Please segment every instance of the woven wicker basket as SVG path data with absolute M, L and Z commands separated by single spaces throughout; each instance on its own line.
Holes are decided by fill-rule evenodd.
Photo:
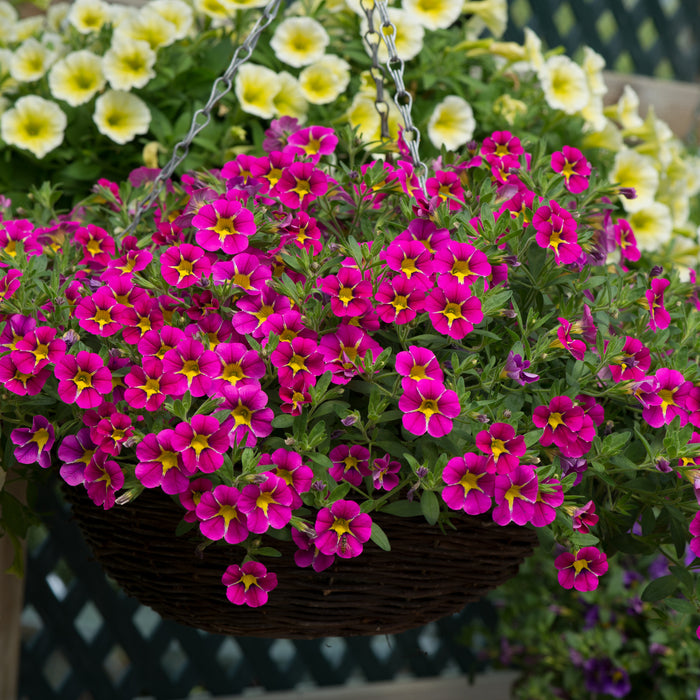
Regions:
M 321 574 L 294 565 L 295 544 L 271 539 L 269 543 L 282 552 L 283 557 L 265 560 L 266 566 L 277 574 L 278 582 L 266 605 L 256 609 L 234 606 L 227 601 L 221 577 L 228 564 L 240 562 L 235 547 L 212 545 L 198 556 L 195 550 L 198 539 L 173 535 L 183 510 L 160 492 L 144 492 L 135 503 L 105 511 L 94 506 L 81 489 L 65 489 L 75 517 L 98 561 L 125 591 L 166 618 L 214 633 L 273 638 L 312 638 L 397 633 L 457 612 L 516 574 L 521 561 L 532 552 L 536 539 L 532 531 L 516 526 L 501 527 L 486 518 L 466 516 L 454 519 L 458 529 L 444 534 L 437 528 L 428 526 L 422 518 L 404 518 L 372 514 L 391 541 L 392 552 L 382 551 L 371 542 L 366 544 L 363 554 L 356 559 L 339 561 Z

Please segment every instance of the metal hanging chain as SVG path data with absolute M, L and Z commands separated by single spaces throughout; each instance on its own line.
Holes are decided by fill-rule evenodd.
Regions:
M 166 181 L 170 178 L 177 167 L 189 153 L 189 149 L 194 139 L 210 122 L 212 109 L 233 88 L 233 80 L 239 68 L 250 59 L 262 32 L 275 19 L 281 0 L 270 0 L 245 40 L 236 50 L 226 71 L 214 81 L 209 98 L 205 106 L 195 112 L 193 116 L 189 131 L 183 139 L 175 145 L 171 158 L 155 179 L 149 195 L 138 203 L 131 222 L 124 232 L 125 236 L 130 234 L 137 226 L 143 213 L 150 207 L 159 195 Z
M 380 135 L 383 141 L 390 137 L 388 118 L 389 114 L 389 106 L 384 96 L 384 72 L 379 62 L 379 47 L 381 40 L 380 32 L 375 29 L 374 22 L 374 0 L 360 0 L 361 7 L 366 16 L 368 27 L 364 34 L 364 38 L 371 50 L 372 64 L 370 70 L 370 74 L 374 81 L 376 88 L 375 108 L 380 117 Z

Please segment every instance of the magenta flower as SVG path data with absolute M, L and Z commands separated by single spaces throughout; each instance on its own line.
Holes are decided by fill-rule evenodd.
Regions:
M 352 501 L 339 500 L 332 504 L 330 508 L 323 508 L 318 513 L 315 525 L 315 530 L 317 535 L 316 544 L 321 553 L 328 555 L 336 554 L 342 558 L 352 558 L 360 555 L 363 550 L 363 544 L 370 539 L 372 528 L 372 522 L 369 514 L 361 513 L 359 504 Z
M 308 389 L 302 381 L 295 385 L 287 386 L 281 386 L 278 393 L 281 401 L 280 407 L 283 412 L 294 416 L 301 415 L 302 410 L 304 405 L 311 403 L 311 397 Z
M 157 435 L 150 433 L 145 436 L 136 447 L 136 456 L 138 461 L 135 468 L 136 478 L 147 488 L 161 487 L 164 492 L 170 495 L 183 493 L 189 489 L 189 472 L 185 472 L 183 460 L 179 450 L 173 444 L 174 431 L 170 429 L 163 429 Z
M 688 421 L 688 414 L 685 408 L 685 402 L 693 386 L 692 382 L 686 380 L 681 372 L 662 367 L 653 375 L 656 381 L 655 393 L 658 399 L 654 400 L 647 396 L 647 405 L 643 410 L 642 415 L 645 421 L 650 425 L 657 428 L 665 424 L 669 424 L 678 416 L 682 428 Z
M 492 270 L 487 257 L 484 253 L 470 244 L 453 241 L 450 241 L 449 246 L 436 252 L 433 260 L 433 271 L 438 274 L 447 274 L 462 284 L 473 284 L 479 277 L 488 277 Z
M 230 446 L 229 436 L 232 425 L 231 421 L 224 421 L 221 425 L 216 417 L 209 415 L 197 414 L 191 417 L 190 422 L 180 422 L 174 429 L 172 440 L 173 448 L 180 454 L 185 472 L 191 475 L 197 470 L 206 473 L 212 473 L 218 470 L 223 464 L 224 454 Z
M 595 435 L 595 427 L 593 421 L 580 406 L 575 406 L 572 400 L 566 396 L 556 396 L 550 402 L 548 406 L 538 406 L 533 413 L 533 422 L 536 427 L 544 429 L 539 442 L 546 447 L 554 443 L 565 457 L 581 457 L 587 453 Z
M 84 475 L 84 483 L 89 497 L 96 505 L 101 506 L 106 510 L 114 506 L 115 502 L 115 493 L 123 487 L 125 478 L 117 462 L 108 459 L 107 453 L 97 450 L 85 468 Z
M 425 288 L 430 285 L 430 278 L 433 272 L 433 265 L 431 251 L 425 244 L 425 242 L 411 238 L 404 238 L 396 237 L 381 254 L 386 263 L 387 267 L 395 272 L 399 273 L 411 281 Z
M 271 527 L 277 530 L 283 529 L 289 522 L 292 516 L 291 507 L 294 495 L 284 479 L 277 476 L 270 471 L 260 476 L 266 476 L 266 480 L 259 484 L 249 484 L 243 487 L 238 503 L 239 510 L 247 515 L 247 526 L 250 532 L 257 533 L 264 533 Z
M 274 416 L 273 411 L 267 407 L 268 397 L 259 387 L 251 385 L 245 386 L 224 386 L 221 391 L 225 401 L 221 406 L 221 408 L 230 410 L 235 424 L 231 434 L 231 444 L 238 444 L 242 446 L 252 447 L 256 444 L 258 438 L 267 437 L 272 431 L 271 423 Z
M 614 233 L 615 241 L 620 250 L 621 258 L 631 261 L 636 261 L 640 259 L 641 254 L 637 246 L 637 242 L 632 229 L 628 221 L 623 218 L 618 218 L 614 226 Z
M 435 176 L 427 179 L 426 184 L 426 190 L 429 197 L 437 197 L 443 202 L 447 201 L 448 205 L 450 211 L 458 211 L 464 204 L 464 192 L 459 175 L 455 172 L 436 170 Z
M 558 479 L 552 477 L 539 482 L 537 497 L 535 502 L 533 514 L 530 519 L 530 523 L 535 527 L 544 527 L 553 522 L 556 517 L 556 508 L 562 505 L 564 498 L 563 489 L 561 484 Z
M 425 290 L 421 287 L 416 289 L 416 283 L 403 276 L 399 276 L 391 278 L 384 278 L 380 283 L 374 299 L 377 303 L 376 309 L 382 321 L 386 323 L 394 323 L 398 325 L 408 323 L 414 319 L 418 313 L 422 312 L 424 306 Z
M 136 345 L 147 331 L 160 329 L 164 326 L 163 313 L 157 306 L 157 302 L 149 297 L 142 297 L 135 300 L 132 306 L 123 306 L 114 310 L 113 315 L 116 321 L 123 325 L 122 336 L 125 342 L 132 345 Z
M 187 522 L 192 523 L 198 523 L 199 521 L 196 515 L 196 508 L 203 494 L 212 490 L 213 486 L 212 482 L 208 478 L 202 477 L 188 481 L 185 490 L 177 494 L 181 504 L 186 511 L 182 518 Z
M 497 474 L 495 478 L 494 493 L 495 507 L 493 511 L 493 519 L 497 524 L 504 526 L 511 522 L 523 526 L 531 520 L 535 511 L 535 504 L 539 490 L 537 478 L 533 466 L 520 464 L 512 471 L 506 474 Z
M 155 357 L 145 356 L 142 360 L 142 366 L 134 365 L 124 378 L 124 382 L 127 387 L 124 396 L 127 403 L 134 408 L 144 408 L 148 411 L 154 411 L 158 409 L 168 396 L 182 397 L 187 389 L 187 380 L 183 375 L 170 372 L 163 372 L 163 362 Z
M 700 557 L 700 512 L 697 512 L 693 517 L 689 526 L 690 535 L 692 536 L 689 547 L 691 551 L 696 557 Z
M 88 427 L 83 427 L 74 435 L 67 435 L 62 441 L 58 448 L 57 453 L 59 459 L 62 463 L 59 472 L 64 481 L 71 486 L 77 486 L 84 483 L 84 472 L 86 467 L 90 462 L 96 450 L 96 446 L 90 437 L 90 431 Z
M 285 225 L 280 227 L 280 248 L 293 243 L 297 248 L 305 250 L 315 255 L 321 252 L 323 245 L 320 228 L 318 227 L 316 219 L 310 216 L 305 211 L 301 211 Z
M 119 455 L 123 443 L 133 435 L 134 431 L 130 417 L 125 414 L 117 412 L 113 412 L 108 416 L 101 419 L 90 430 L 90 435 L 98 449 L 112 456 Z
M 83 245 L 83 258 L 80 260 L 80 264 L 84 264 L 93 269 L 99 269 L 106 268 L 114 255 L 116 250 L 115 240 L 111 237 L 107 231 L 91 223 L 86 227 L 79 227 L 74 234 L 74 241 Z
M 588 186 L 588 177 L 591 172 L 591 166 L 583 155 L 578 149 L 565 145 L 560 152 L 553 153 L 551 159 L 551 166 L 554 171 L 561 174 L 565 180 L 565 186 L 568 191 L 574 194 L 582 193 Z
M 10 436 L 11 441 L 15 444 L 14 455 L 18 462 L 25 464 L 38 463 L 41 468 L 48 468 L 51 464 L 50 452 L 55 440 L 55 434 L 53 426 L 44 416 L 34 415 L 31 428 L 17 428 L 11 431 Z
M 496 131 L 484 139 L 481 149 L 481 154 L 489 164 L 503 170 L 507 170 L 520 167 L 520 162 L 519 158 L 524 152 L 520 140 L 508 131 Z
M 614 382 L 627 381 L 639 382 L 646 376 L 646 372 L 649 368 L 651 362 L 649 349 L 640 341 L 630 336 L 625 336 L 625 342 L 620 356 L 616 357 L 612 364 L 608 365 Z
M 207 538 L 214 541 L 223 539 L 230 544 L 236 544 L 245 540 L 249 534 L 246 515 L 240 510 L 238 503 L 241 495 L 238 489 L 232 486 L 218 485 L 211 491 L 206 491 L 202 493 L 195 510 L 201 532 Z
M 458 340 L 462 339 L 473 330 L 474 325 L 482 321 L 483 317 L 480 300 L 476 297 L 472 296 L 468 286 L 459 284 L 453 277 L 438 282 L 439 286 L 432 289 L 425 302 L 425 308 L 436 331 Z
M 149 356 L 156 357 L 162 360 L 166 352 L 176 347 L 186 336 L 182 330 L 165 324 L 160 330 L 152 330 L 146 331 L 137 344 L 137 350 L 144 357 Z
M 441 382 L 428 379 L 422 379 L 416 382 L 406 382 L 403 387 L 404 393 L 400 398 L 398 404 L 399 410 L 403 411 L 402 423 L 404 428 L 415 435 L 423 435 L 426 431 L 432 437 L 442 437 L 448 434 L 452 428 L 452 419 L 458 416 L 462 410 L 456 392 L 446 389 Z
M 339 270 L 337 275 L 329 275 L 318 280 L 318 284 L 322 292 L 330 296 L 331 312 L 338 317 L 354 317 L 361 316 L 371 305 L 372 283 L 364 277 L 361 271 L 354 267 L 342 266 Z
M 575 531 L 585 534 L 589 532 L 591 527 L 595 526 L 599 519 L 598 515 L 595 514 L 595 505 L 593 501 L 589 501 L 583 506 L 574 508 L 572 514 L 572 526 Z
M 266 371 L 265 364 L 254 350 L 249 349 L 241 343 L 221 343 L 216 346 L 215 352 L 219 358 L 222 368 L 216 383 L 218 387 L 229 385 L 235 386 L 258 385 L 260 379 L 264 376 Z
M 161 275 L 166 283 L 179 289 L 183 289 L 199 283 L 203 277 L 209 276 L 211 269 L 211 264 L 202 248 L 189 244 L 184 243 L 180 245 L 170 247 L 163 252 L 160 259 Z
M 113 335 L 122 329 L 123 325 L 117 320 L 116 315 L 125 307 L 118 303 L 109 287 L 101 287 L 96 292 L 82 298 L 75 308 L 74 315 L 79 321 L 79 325 L 90 333 L 103 337 L 107 337 Z
M 243 290 L 248 294 L 255 295 L 262 293 L 272 275 L 271 268 L 264 264 L 260 257 L 249 253 L 239 253 L 230 260 L 215 263 L 212 268 L 212 278 L 215 284 L 229 283 Z
M 313 470 L 307 465 L 302 463 L 302 457 L 299 453 L 283 448 L 278 448 L 271 454 L 263 454 L 258 464 L 262 466 L 274 467 L 267 470 L 284 481 L 290 489 L 292 496 L 291 509 L 301 508 L 302 502 L 300 494 L 309 491 L 313 478 Z
M 371 473 L 373 481 L 373 485 L 375 489 L 389 491 L 393 490 L 400 482 L 399 472 L 401 468 L 400 462 L 391 459 L 388 453 L 384 457 L 374 459 L 371 469 Z
M 217 355 L 214 351 L 204 349 L 203 344 L 193 338 L 185 338 L 174 348 L 167 351 L 163 357 L 163 371 L 184 377 L 186 381 L 186 388 L 195 397 L 204 396 L 208 394 L 211 386 L 221 373 L 221 364 Z
M 543 205 L 534 212 L 532 223 L 536 231 L 535 240 L 541 248 L 554 250 L 556 265 L 570 264 L 577 261 L 581 255 L 583 249 L 577 244 L 576 222 L 571 213 L 562 207 L 555 200 L 550 200 L 549 205 Z
M 247 605 L 251 607 L 258 607 L 265 604 L 268 599 L 268 593 L 277 586 L 277 575 L 269 571 L 263 564 L 249 560 L 240 566 L 234 564 L 228 567 L 222 577 L 222 582 L 226 587 L 226 595 L 229 601 L 236 605 Z
M 28 373 L 23 373 L 15 363 L 16 351 L 14 351 L 10 354 L 0 356 L 0 381 L 4 389 L 18 395 L 23 396 L 27 395 L 32 396 L 39 394 L 47 380 L 51 375 L 51 371 L 48 366 L 43 367 L 35 371 Z
M 316 168 L 312 162 L 295 162 L 283 170 L 271 193 L 278 196 L 282 204 L 292 209 L 303 208 L 318 197 L 324 195 L 328 189 L 328 180 L 324 172 Z
M 651 289 L 646 291 L 645 294 L 650 315 L 649 326 L 655 332 L 659 329 L 666 329 L 670 324 L 670 315 L 664 305 L 664 291 L 670 284 L 669 280 L 662 278 L 653 278 L 651 281 Z
M 416 218 L 411 221 L 406 229 L 399 234 L 394 240 L 394 242 L 409 241 L 414 240 L 420 242 L 429 253 L 433 254 L 450 243 L 450 235 L 448 229 L 444 228 L 438 228 L 434 222 L 426 218 Z
M 477 448 L 488 455 L 487 464 L 487 472 L 492 473 L 507 474 L 517 467 L 520 462 L 519 457 L 525 454 L 527 449 L 523 436 L 517 435 L 515 429 L 509 424 L 497 422 L 491 425 L 488 430 L 480 431 L 476 436 L 475 440 Z
M 380 345 L 367 333 L 362 329 L 354 325 L 342 324 L 334 332 L 323 336 L 319 342 L 319 350 L 326 364 L 326 370 L 332 371 L 332 383 L 337 384 L 346 384 L 364 369 L 364 359 L 368 351 L 374 363 L 383 350 Z
M 289 135 L 287 143 L 297 154 L 311 156 L 312 162 L 316 163 L 324 155 L 331 155 L 334 151 L 338 142 L 338 138 L 332 128 L 319 126 L 309 126 L 301 129 Z
M 362 479 L 370 474 L 369 461 L 370 452 L 366 447 L 358 445 L 346 446 L 348 445 L 339 445 L 332 449 L 329 454 L 329 458 L 333 462 L 333 466 L 329 470 L 329 474 L 335 481 L 339 482 L 343 480 L 358 487 L 362 483 Z
M 20 279 L 23 274 L 20 270 L 10 269 L 7 273 L 0 278 L 0 302 L 13 296 L 20 287 Z
M 296 528 L 292 528 L 292 538 L 299 549 L 294 553 L 295 564 L 301 568 L 305 568 L 311 566 L 315 572 L 320 572 L 326 569 L 332 565 L 335 559 L 335 555 L 328 555 L 321 553 L 315 543 L 315 538 L 304 532 L 302 532 Z
M 243 251 L 248 247 L 248 238 L 256 233 L 256 228 L 252 212 L 243 206 L 239 201 L 231 200 L 221 197 L 212 203 L 203 205 L 192 219 L 192 226 L 197 229 L 195 237 L 196 243 L 205 250 L 210 251 L 222 250 L 226 255 L 234 255 Z
M 564 588 L 569 589 L 573 588 L 578 591 L 582 592 L 594 590 L 598 587 L 598 578 L 608 571 L 608 564 L 606 555 L 595 547 L 582 547 L 574 554 L 567 552 L 560 554 L 555 560 L 555 565 L 558 570 L 558 582 Z
M 397 373 L 403 377 L 416 381 L 423 379 L 432 379 L 441 382 L 443 381 L 443 372 L 435 355 L 431 350 L 417 346 L 411 344 L 408 351 L 402 351 L 396 354 L 395 367 Z
M 302 381 L 305 386 L 315 385 L 317 380 L 325 371 L 325 361 L 315 341 L 302 337 L 296 337 L 289 342 L 279 343 L 270 356 L 270 363 L 277 368 L 278 376 L 281 385 L 290 385 L 298 381 Z
M 275 316 L 286 314 L 291 307 L 289 298 L 267 286 L 260 295 L 247 295 L 236 302 L 237 311 L 232 318 L 234 329 L 241 335 L 249 334 L 258 339 L 267 338 L 272 328 L 271 323 Z
M 443 489 L 441 495 L 448 507 L 454 510 L 462 510 L 471 515 L 476 515 L 487 512 L 491 508 L 495 482 L 495 476 L 487 471 L 487 458 L 470 452 L 461 457 L 456 457 L 449 460 L 442 473 L 442 480 L 446 485 Z
M 58 389 L 59 398 L 67 404 L 76 403 L 78 407 L 85 409 L 97 408 L 103 401 L 103 397 L 112 392 L 112 374 L 104 365 L 102 358 L 98 354 L 85 351 L 79 351 L 76 356 L 66 354 L 57 361 L 54 370 L 55 376 L 59 380 Z
M 562 346 L 570 352 L 575 359 L 583 361 L 586 349 L 586 344 L 581 340 L 575 340 L 571 338 L 572 324 L 564 318 L 559 317 L 557 320 L 559 321 L 560 325 L 557 330 L 557 337 Z

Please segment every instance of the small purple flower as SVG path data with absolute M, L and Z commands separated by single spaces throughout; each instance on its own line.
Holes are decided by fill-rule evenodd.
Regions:
M 523 359 L 521 355 L 516 354 L 511 351 L 506 361 L 502 376 L 506 376 L 524 386 L 525 384 L 534 382 L 539 379 L 539 375 L 526 371 L 530 366 L 530 362 Z
M 43 468 L 48 468 L 51 463 L 50 452 L 55 440 L 55 435 L 53 426 L 44 416 L 38 415 L 33 418 L 31 428 L 17 428 L 10 433 L 11 441 L 17 446 L 14 451 L 15 458 L 22 464 L 38 463 Z
M 594 658 L 586 661 L 584 665 L 585 681 L 587 690 L 593 693 L 603 693 L 619 698 L 623 697 L 629 693 L 631 686 L 628 674 L 624 668 L 614 665 L 611 659 L 607 658 Z

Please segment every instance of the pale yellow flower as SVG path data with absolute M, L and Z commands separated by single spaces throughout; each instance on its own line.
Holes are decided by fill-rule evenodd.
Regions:
M 62 143 L 67 122 L 66 116 L 57 104 L 35 95 L 30 95 L 19 98 L 13 107 L 4 112 L 0 118 L 0 136 L 5 143 L 30 151 L 38 158 L 42 158 Z
M 120 90 L 127 90 L 144 87 L 155 75 L 154 67 L 156 60 L 156 53 L 146 41 L 129 39 L 122 36 L 115 36 L 109 49 L 105 52 L 103 68 L 105 76 L 112 88 Z
M 542 49 L 542 44 L 541 40 L 535 32 L 527 27 L 524 30 L 524 47 L 526 55 L 526 59 L 532 68 L 538 73 L 544 66 L 545 61 Z
M 352 127 L 358 129 L 358 137 L 367 144 L 381 140 L 381 119 L 376 109 L 373 96 L 363 93 L 356 94 L 350 107 L 346 113 L 346 117 Z M 388 122 L 390 137 L 395 141 L 398 137 L 398 128 L 400 120 L 400 114 L 393 101 L 388 100 L 389 108 Z
M 603 73 L 605 66 L 605 59 L 599 54 L 589 47 L 585 45 L 584 50 L 584 57 L 582 63 L 582 67 L 585 74 L 589 91 L 592 95 L 601 96 L 607 92 L 607 87 L 605 83 Z
M 235 80 L 235 93 L 243 110 L 248 113 L 267 119 L 273 118 L 276 111 L 274 100 L 281 87 L 281 81 L 275 72 L 265 67 L 256 64 L 246 63 L 239 68 Z
M 67 2 L 56 2 L 58 3 L 51 4 L 46 11 L 46 25 L 49 30 L 54 32 L 58 32 L 62 30 L 63 22 L 67 20 L 67 17 L 71 7 L 71 4 Z
M 105 78 L 102 71 L 102 57 L 88 50 L 81 50 L 69 54 L 54 65 L 51 70 L 48 78 L 50 91 L 53 97 L 66 102 L 74 107 L 88 102 L 105 84 Z
M 131 141 L 138 135 L 145 134 L 148 130 L 151 119 L 151 114 L 146 104 L 134 94 L 124 91 L 108 90 L 96 100 L 93 120 L 100 132 L 115 142 L 122 145 Z
M 110 22 L 110 6 L 102 0 L 75 0 L 71 6 L 67 16 L 68 22 L 82 34 L 88 34 L 100 31 L 103 26 Z
M 197 12 L 203 14 L 212 19 L 218 22 L 225 21 L 230 17 L 231 13 L 225 0 L 194 0 L 194 7 Z
M 278 25 L 270 42 L 271 47 L 279 60 L 293 67 L 301 67 L 309 65 L 322 58 L 329 43 L 330 39 L 322 25 L 317 21 L 308 17 L 292 17 L 285 20 Z
M 637 198 L 633 200 L 622 197 L 621 201 L 626 211 L 630 212 L 645 208 L 652 203 L 659 185 L 659 174 L 652 159 L 629 148 L 623 147 L 617 154 L 609 178 L 611 183 L 615 183 L 622 187 L 629 188 L 634 188 L 637 194 Z
M 389 19 L 396 28 L 396 33 L 394 40 L 398 57 L 405 61 L 412 59 L 423 49 L 424 27 L 414 17 L 404 10 L 396 8 L 388 8 Z M 384 40 L 380 37 L 378 48 L 378 56 L 381 63 L 386 63 L 388 59 L 388 51 Z M 368 23 L 365 15 L 361 21 L 360 33 L 363 39 L 368 28 Z M 363 41 L 367 51 L 371 57 L 371 48 L 367 42 Z M 375 30 L 381 30 L 378 21 L 375 25 Z
M 7 44 L 16 41 L 16 25 L 19 17 L 15 7 L 5 0 L 0 0 L 0 44 Z
M 182 39 L 189 35 L 193 28 L 194 24 L 194 14 L 191 6 L 183 0 L 150 0 L 149 7 L 167 21 L 174 25 L 175 29 L 174 35 L 176 40 Z
M 602 95 L 591 94 L 588 102 L 584 108 L 580 112 L 586 123 L 584 127 L 586 131 L 599 131 L 605 128 L 607 121 L 605 116 L 603 99 Z
M 308 110 L 308 103 L 304 96 L 297 78 L 285 71 L 280 71 L 277 75 L 280 82 L 280 88 L 273 100 L 276 113 L 279 117 L 285 115 L 297 118 L 302 125 L 305 121 Z
M 474 24 L 474 19 L 480 20 L 474 29 L 486 27 L 492 35 L 496 38 L 502 37 L 506 30 L 508 19 L 508 11 L 507 0 L 465 0 L 462 9 L 463 13 L 473 15 L 469 22 Z
M 599 148 L 614 152 L 618 151 L 624 146 L 623 136 L 615 123 L 609 119 L 606 119 L 603 128 L 597 131 L 592 131 L 585 134 L 583 141 L 584 148 Z
M 547 104 L 552 108 L 560 110 L 567 114 L 575 114 L 584 108 L 588 103 L 590 95 L 587 84 L 586 76 L 582 68 L 566 56 L 556 55 L 547 59 L 538 74 Z
M 10 68 L 13 56 L 12 50 L 4 48 L 0 48 L 0 75 L 5 76 L 0 89 L 0 93 L 13 90 L 17 87 L 17 82 L 9 76 Z
M 433 145 L 439 149 L 444 145 L 448 151 L 453 151 L 466 143 L 472 138 L 476 124 L 471 106 L 461 97 L 451 94 L 436 106 L 430 118 L 428 126 L 428 135 Z
M 44 28 L 44 18 L 40 15 L 36 15 L 34 16 L 26 17 L 17 21 L 14 27 L 14 41 L 21 42 L 31 37 L 38 37 Z
M 28 38 L 14 51 L 10 65 L 10 74 L 13 79 L 19 82 L 33 82 L 41 79 L 56 58 L 56 54 L 50 50 L 35 38 Z
M 267 0 L 226 0 L 226 3 L 229 8 L 233 10 L 241 10 L 253 8 L 263 7 L 267 4 Z
M 607 114 L 618 121 L 622 124 L 623 129 L 637 129 L 643 125 L 643 120 L 639 114 L 639 98 L 635 90 L 629 85 L 625 85 L 622 93 L 617 103 L 606 110 Z
M 299 82 L 302 93 L 309 103 L 318 105 L 331 103 L 346 90 L 350 79 L 350 65 L 343 59 L 329 53 L 321 59 L 303 69 L 299 76 Z
M 148 42 L 153 50 L 172 44 L 176 39 L 178 30 L 174 23 L 167 20 L 148 5 L 144 5 L 136 15 L 120 23 L 114 35 L 128 39 Z
M 505 93 L 494 99 L 493 108 L 494 113 L 500 116 L 511 126 L 515 123 L 516 119 L 527 112 L 527 105 L 522 101 L 514 98 L 510 95 Z
M 669 242 L 672 236 L 673 224 L 671 213 L 667 205 L 653 201 L 645 206 L 628 215 L 627 218 L 634 233 L 638 246 L 641 250 L 654 251 Z
M 452 25 L 461 16 L 463 0 L 403 0 L 403 9 L 407 12 L 426 28 L 431 30 L 440 29 L 444 29 Z
M 624 135 L 636 137 L 639 141 L 635 146 L 635 150 L 643 154 L 648 155 L 659 162 L 664 168 L 668 165 L 672 157 L 671 146 L 675 136 L 667 123 L 656 116 L 654 106 L 649 105 L 646 117 L 643 123 L 639 128 L 626 130 Z

